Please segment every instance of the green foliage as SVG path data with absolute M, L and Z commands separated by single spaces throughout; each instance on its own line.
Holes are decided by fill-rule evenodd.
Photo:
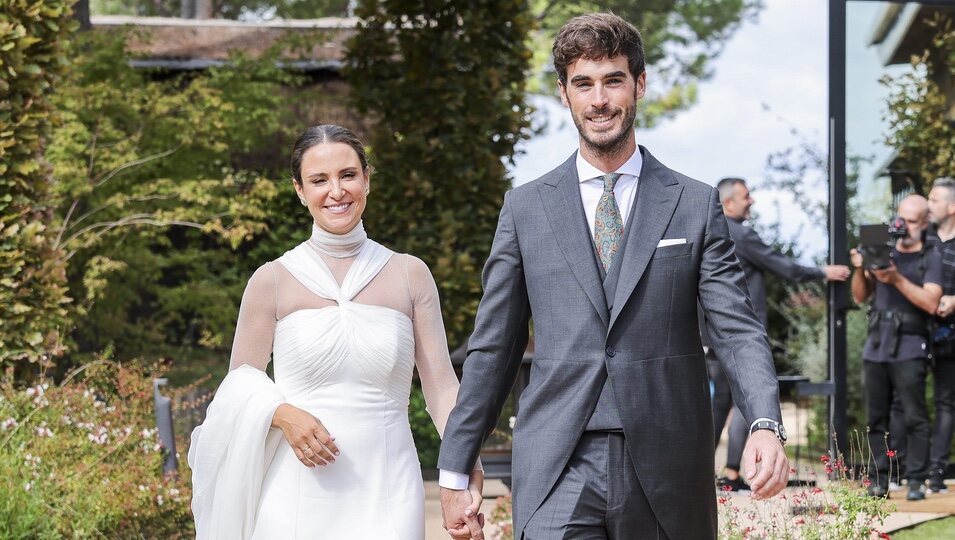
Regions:
M 936 33 L 928 49 L 921 55 L 912 59 L 912 70 L 896 77 L 885 76 L 881 81 L 891 92 L 886 117 L 888 128 L 884 141 L 898 151 L 897 162 L 920 177 L 927 191 L 935 177 L 955 175 L 955 129 L 951 121 L 951 104 L 936 80 L 950 80 L 955 70 L 955 30 L 950 15 L 940 15 L 926 22 Z
M 191 536 L 190 490 L 188 483 L 162 479 L 162 454 L 155 429 L 151 376 L 147 370 L 99 360 L 73 373 L 58 385 L 45 378 L 28 387 L 17 386 L 8 373 L 0 382 L 0 538 L 182 538 Z
M 72 2 L 56 0 L 1 0 L 0 5 L 0 151 L 0 364 L 21 361 L 48 363 L 49 359 L 62 353 L 62 336 L 66 323 L 68 299 L 63 268 L 58 262 L 49 203 L 52 186 L 49 167 L 41 157 L 50 137 L 50 127 L 56 118 L 50 97 L 63 72 L 62 56 L 75 23 L 70 19 Z
M 284 170 L 284 146 L 290 138 L 292 109 L 287 106 L 288 90 L 300 81 L 294 74 L 276 67 L 275 58 L 287 44 L 281 43 L 259 60 L 233 56 L 229 65 L 192 75 L 135 70 L 128 65 L 124 34 L 108 35 L 94 32 L 83 35 L 71 59 L 71 70 L 55 100 L 63 118 L 46 153 L 57 181 L 51 198 L 59 231 L 56 246 L 63 251 L 61 263 L 69 261 L 69 290 L 78 301 L 74 335 L 78 353 L 91 353 L 112 346 L 119 357 L 145 356 L 155 358 L 170 353 L 169 347 L 216 347 L 226 343 L 232 334 L 239 297 L 250 272 L 266 258 L 246 258 L 256 248 L 256 238 L 275 225 L 294 221 L 274 179 Z M 279 242 L 285 237 L 270 240 L 278 253 L 292 245 Z
M 420 463 L 423 468 L 436 468 L 441 441 L 430 416 L 426 409 L 426 403 L 420 386 L 420 382 L 416 380 L 411 392 L 409 408 L 409 420 Z
M 356 13 L 361 19 L 359 30 L 348 45 L 346 75 L 356 109 L 372 118 L 371 157 L 376 168 L 364 221 L 371 236 L 393 248 L 419 256 L 430 266 L 441 293 L 444 319 L 452 347 L 462 342 L 470 331 L 481 291 L 479 272 L 489 250 L 504 192 L 511 186 L 504 165 L 528 127 L 528 109 L 524 102 L 524 78 L 531 55 L 524 43 L 533 22 L 527 4 L 520 0 L 485 0 L 463 3 L 367 0 L 359 3 Z
M 698 82 L 712 75 L 711 63 L 722 51 L 725 44 L 744 21 L 755 18 L 762 6 L 761 0 L 691 0 L 685 1 L 661 0 L 534 0 L 532 4 L 541 28 L 534 39 L 538 53 L 535 57 L 539 64 L 549 64 L 553 38 L 559 28 L 571 17 L 590 12 L 611 11 L 635 25 L 643 36 L 649 77 L 648 94 L 637 120 L 638 124 L 645 127 L 651 127 L 660 120 L 671 117 L 695 103 Z M 549 81 L 542 86 L 552 92 L 556 83 Z

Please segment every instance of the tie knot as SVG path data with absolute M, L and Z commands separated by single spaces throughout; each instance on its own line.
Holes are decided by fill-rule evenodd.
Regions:
M 614 188 L 616 183 L 622 174 L 619 173 L 609 173 L 602 176 L 604 187 L 604 192 L 612 192 Z

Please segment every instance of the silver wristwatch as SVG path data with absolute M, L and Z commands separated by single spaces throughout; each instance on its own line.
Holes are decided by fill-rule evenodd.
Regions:
M 758 430 L 768 430 L 773 432 L 781 443 L 785 445 L 787 438 L 786 430 L 781 423 L 771 420 L 760 420 L 754 424 L 751 430 L 751 434 Z

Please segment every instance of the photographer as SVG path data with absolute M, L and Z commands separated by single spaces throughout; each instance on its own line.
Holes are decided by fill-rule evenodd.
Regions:
M 851 258 L 855 269 L 851 283 L 853 297 L 859 304 L 874 295 L 869 317 L 869 329 L 863 352 L 866 405 L 868 416 L 868 436 L 872 457 L 868 473 L 871 483 L 867 490 L 871 496 L 885 497 L 888 490 L 889 459 L 886 438 L 893 392 L 897 393 L 903 409 L 908 445 L 906 456 L 907 500 L 920 500 L 925 498 L 924 483 L 927 477 L 930 430 L 925 397 L 925 385 L 929 356 L 931 314 L 935 315 L 942 293 L 942 264 L 939 252 L 929 247 L 923 237 L 928 225 L 928 202 L 921 195 L 909 195 L 902 200 L 898 208 L 900 230 L 893 231 L 898 238 L 890 254 L 891 263 L 886 268 L 870 268 L 858 250 L 852 249 Z
M 931 237 L 941 254 L 943 265 L 943 294 L 936 313 L 939 317 L 935 334 L 933 375 L 934 387 L 935 420 L 930 455 L 930 472 L 928 488 L 937 493 L 946 491 L 944 477 L 949 461 L 949 452 L 955 425 L 955 315 L 955 247 L 955 179 L 943 177 L 935 180 L 928 201 L 930 219 L 935 226 L 935 231 Z

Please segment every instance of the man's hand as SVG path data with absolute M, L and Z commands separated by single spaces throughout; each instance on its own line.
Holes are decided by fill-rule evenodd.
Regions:
M 850 261 L 852 265 L 856 268 L 862 268 L 863 262 L 863 257 L 861 253 L 858 249 L 854 248 L 850 250 Z
M 851 274 L 849 267 L 844 265 L 828 265 L 822 267 L 826 281 L 837 281 L 842 282 L 848 279 Z
M 481 503 L 480 496 L 476 502 L 472 496 L 474 484 L 474 472 L 472 478 L 471 484 L 467 490 L 454 490 L 441 487 L 440 495 L 443 518 L 443 525 L 451 537 L 457 540 L 471 539 L 476 540 L 484 540 L 483 532 L 484 516 L 477 511 Z M 484 473 L 480 473 L 482 483 Z
M 936 312 L 938 316 L 945 318 L 952 314 L 955 310 L 955 295 L 949 295 L 945 296 L 942 296 L 940 300 L 939 305 Z
M 773 432 L 769 430 L 758 430 L 751 434 L 746 444 L 743 455 L 743 462 L 746 478 L 751 487 L 754 499 L 759 500 L 767 499 L 776 495 L 787 485 L 790 471 L 788 461 L 782 444 Z
M 894 263 L 887 268 L 878 270 L 871 270 L 871 274 L 879 281 L 886 284 L 893 285 L 899 281 L 902 277 Z

